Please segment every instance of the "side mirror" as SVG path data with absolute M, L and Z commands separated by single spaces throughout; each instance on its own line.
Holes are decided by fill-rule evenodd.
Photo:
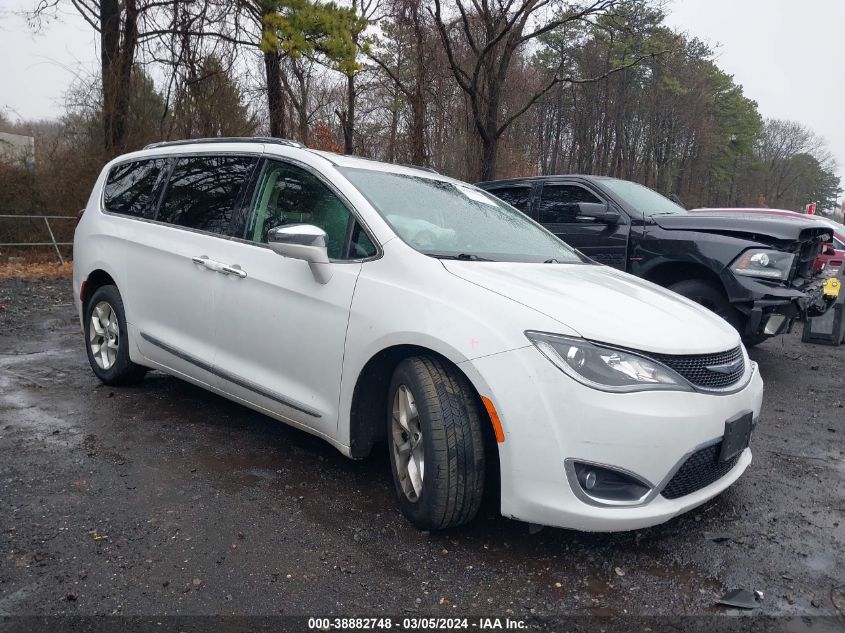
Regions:
M 322 284 L 328 283 L 332 276 L 332 272 L 327 251 L 327 234 L 317 226 L 305 224 L 293 224 L 271 229 L 268 233 L 267 241 L 269 248 L 278 254 L 287 257 L 307 261 L 316 280 Z
M 617 224 L 620 219 L 620 214 L 616 211 L 610 209 L 606 203 L 596 203 L 580 202 L 578 205 L 578 212 L 577 221 L 593 221 L 597 223 L 604 223 L 610 225 Z

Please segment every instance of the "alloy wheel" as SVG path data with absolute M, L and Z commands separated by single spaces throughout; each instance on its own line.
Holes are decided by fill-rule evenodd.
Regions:
M 424 452 L 423 437 L 420 421 L 413 394 L 407 386 L 403 384 L 398 387 L 395 394 L 393 405 L 392 423 L 393 457 L 401 488 L 406 497 L 412 502 L 417 502 L 422 492 L 424 477 Z
M 104 370 L 109 370 L 114 364 L 116 360 L 120 341 L 120 332 L 117 314 L 110 304 L 105 301 L 101 301 L 95 307 L 91 314 L 91 321 L 89 331 L 89 342 L 90 350 L 98 366 Z

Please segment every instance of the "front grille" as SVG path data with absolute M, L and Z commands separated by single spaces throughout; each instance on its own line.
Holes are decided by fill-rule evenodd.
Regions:
M 727 474 L 736 464 L 742 452 L 725 462 L 718 462 L 722 442 L 702 449 L 692 454 L 676 473 L 662 491 L 662 496 L 668 499 L 676 499 L 697 491 L 715 482 Z
M 743 376 L 745 369 L 745 363 L 741 347 L 737 347 L 725 352 L 705 354 L 683 355 L 651 354 L 654 359 L 668 366 L 697 387 L 714 390 L 728 388 L 737 383 Z M 738 360 L 741 361 L 734 370 L 727 373 L 712 370 L 707 368 L 727 365 Z

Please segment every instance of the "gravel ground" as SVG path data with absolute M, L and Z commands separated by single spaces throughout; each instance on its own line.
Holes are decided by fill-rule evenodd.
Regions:
M 392 615 L 397 616 L 491 614 L 521 618 L 541 628 L 562 615 L 696 615 L 734 613 L 714 604 L 725 591 L 739 587 L 764 592 L 754 614 L 821 617 L 830 631 L 845 626 L 845 439 L 844 348 L 803 345 L 799 330 L 751 350 L 767 384 L 764 408 L 753 445 L 755 460 L 737 484 L 701 508 L 653 529 L 601 536 L 548 528 L 530 536 L 525 524 L 501 518 L 488 506 L 470 526 L 443 533 L 418 532 L 397 512 L 385 451 L 364 462 L 351 462 L 317 439 L 168 376 L 152 371 L 139 387 L 111 388 L 100 385 L 88 367 L 67 281 L 0 281 L 0 616 L 65 614 L 178 615 Z

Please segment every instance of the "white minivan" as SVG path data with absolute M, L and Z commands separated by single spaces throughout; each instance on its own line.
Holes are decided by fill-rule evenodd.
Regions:
M 312 150 L 280 139 L 214 139 L 156 144 L 114 160 L 103 169 L 75 233 L 74 290 L 91 366 L 98 379 L 111 385 L 140 379 L 150 367 L 169 373 L 325 439 L 350 458 L 362 458 L 386 441 L 399 504 L 406 517 L 421 529 L 447 528 L 472 520 L 486 487 L 497 493 L 502 515 L 533 523 L 592 531 L 630 530 L 663 522 L 708 500 L 732 484 L 752 461 L 749 440 L 760 411 L 763 387 L 756 363 L 750 361 L 735 329 L 713 313 L 665 289 L 589 260 L 515 209 L 478 188 L 429 171 Z

